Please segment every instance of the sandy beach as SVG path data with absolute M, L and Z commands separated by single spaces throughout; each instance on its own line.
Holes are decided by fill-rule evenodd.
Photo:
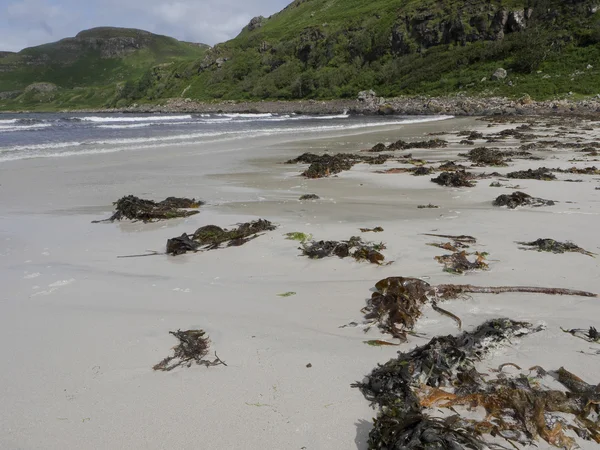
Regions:
M 9 161 L 0 164 L 0 354 L 5 366 L 0 375 L 3 408 L 0 412 L 0 448 L 11 449 L 302 449 L 311 450 L 366 449 L 375 411 L 354 384 L 378 365 L 438 335 L 458 334 L 457 322 L 426 307 L 414 330 L 424 335 L 397 346 L 372 347 L 364 340 L 391 338 L 378 330 L 340 326 L 365 319 L 361 312 L 377 281 L 390 276 L 416 276 L 432 284 L 455 283 L 488 286 L 518 285 L 569 288 L 600 293 L 600 259 L 577 253 L 556 254 L 521 250 L 516 242 L 547 238 L 573 242 L 592 253 L 600 253 L 600 175 L 556 173 L 557 181 L 503 178 L 508 172 L 545 167 L 566 169 L 600 166 L 597 156 L 588 156 L 562 144 L 600 142 L 598 122 L 561 118 L 485 120 L 469 117 L 425 123 L 331 131 L 312 136 L 288 134 L 115 153 Z M 567 368 L 590 384 L 600 384 L 600 346 L 563 333 L 561 329 L 600 327 L 599 298 L 508 293 L 500 295 L 472 294 L 468 299 L 448 301 L 443 306 L 461 319 L 463 330 L 471 330 L 489 318 L 504 317 L 546 325 L 546 330 L 514 342 L 477 366 L 482 373 L 509 361 L 521 367 Z M 476 167 L 473 173 L 501 173 L 478 181 L 474 187 L 443 187 L 431 182 L 433 176 L 375 172 L 408 165 L 392 159 L 382 165 L 358 164 L 334 177 L 312 180 L 299 175 L 307 166 L 282 163 L 305 152 L 355 152 L 402 139 L 410 142 L 439 138 L 449 141 L 448 147 L 405 151 L 431 165 L 462 158 L 457 155 L 479 146 L 516 149 L 524 143 L 513 136 L 490 143 L 460 144 L 459 131 L 471 130 L 490 135 L 531 122 L 535 141 L 554 139 L 558 143 L 529 151 L 541 160 L 513 158 L 506 167 Z M 242 246 L 176 256 L 117 257 L 164 251 L 166 240 L 209 224 L 225 227 L 262 217 L 279 227 Z M 145 224 L 140 222 L 90 223 L 111 216 L 112 202 L 127 194 L 159 200 L 169 196 L 195 197 L 207 202 L 194 217 Z M 382 253 L 393 264 L 380 266 L 345 258 L 307 259 L 285 232 L 309 233 L 316 239 L 344 240 L 356 235 L 387 244 Z M 228 366 L 178 368 L 168 373 L 151 370 L 178 343 L 168 331 L 202 329 L 211 337 L 211 348 Z M 474 250 L 486 253 L 490 270 L 457 275 L 447 273 L 434 258 L 446 252 L 425 244 L 442 241 L 422 233 L 475 236 Z M 509 209 L 491 206 L 497 195 L 514 193 L 513 184 L 531 196 L 557 201 L 552 207 Z M 383 227 L 382 233 L 360 233 L 359 227 Z M 320 200 L 298 201 L 302 194 L 318 194 Z M 595 443 L 578 439 L 581 448 L 598 448 Z M 438 209 L 417 209 L 431 203 Z M 537 448 L 550 448 L 540 439 Z M 489 186 L 499 179 L 503 187 Z M 296 292 L 288 298 L 277 294 Z

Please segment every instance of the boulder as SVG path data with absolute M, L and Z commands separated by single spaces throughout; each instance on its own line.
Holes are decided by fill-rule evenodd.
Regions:
M 499 68 L 492 74 L 491 79 L 494 80 L 502 80 L 506 78 L 507 76 L 507 72 L 506 70 L 502 68 Z

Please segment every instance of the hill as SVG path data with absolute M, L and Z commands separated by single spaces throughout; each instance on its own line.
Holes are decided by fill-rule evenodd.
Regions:
M 585 96 L 600 93 L 600 18 L 599 5 L 596 0 L 389 0 L 296 0 L 282 11 L 268 18 L 255 17 L 234 40 L 214 46 L 203 59 L 170 72 L 167 89 L 161 94 L 166 97 L 184 96 L 200 100 L 225 99 L 247 99 L 352 98 L 361 90 L 375 89 L 379 95 L 390 96 L 423 94 L 444 95 L 461 92 L 473 95 L 518 97 L 527 94 L 536 99 L 546 99 L 564 95 Z
M 209 47 L 205 45 L 182 42 L 172 38 L 134 29 L 102 27 L 80 32 L 74 37 L 35 47 L 27 48 L 17 53 L 0 52 L 0 107 L 8 108 L 29 109 L 38 107 L 47 108 L 48 103 L 55 108 L 98 107 L 114 105 L 115 98 L 122 98 L 131 84 L 150 71 L 160 74 L 172 65 L 201 58 Z M 147 88 L 144 95 L 151 95 Z

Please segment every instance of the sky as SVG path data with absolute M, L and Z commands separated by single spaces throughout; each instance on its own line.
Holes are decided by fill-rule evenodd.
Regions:
M 18 51 L 26 47 L 42 44 L 73 36 L 82 30 L 100 26 L 112 26 L 138 28 L 159 34 L 169 35 L 181 40 L 205 43 L 211 45 L 225 41 L 236 36 L 252 17 L 262 15 L 266 17 L 284 8 L 292 0 L 0 0 L 0 51 Z

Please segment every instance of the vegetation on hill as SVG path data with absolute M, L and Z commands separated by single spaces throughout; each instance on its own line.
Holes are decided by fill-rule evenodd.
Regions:
M 440 96 L 461 93 L 470 95 L 520 97 L 527 94 L 536 99 L 570 96 L 574 98 L 600 94 L 600 4 L 595 0 L 472 0 L 465 2 L 453 0 L 296 0 L 282 11 L 268 18 L 255 17 L 237 37 L 208 50 L 201 57 L 192 53 L 204 51 L 173 40 L 162 38 L 156 44 L 119 58 L 100 58 L 90 51 L 69 65 L 36 72 L 35 80 L 52 82 L 68 88 L 92 84 L 107 86 L 121 82 L 117 91 L 109 94 L 86 90 L 86 96 L 103 96 L 103 106 L 121 106 L 177 97 L 199 100 L 231 100 L 355 98 L 360 90 L 373 89 L 381 96 L 422 95 Z M 35 79 L 24 68 L 17 78 L 14 72 L 3 72 L 2 65 L 7 61 L 25 57 L 26 50 L 18 55 L 0 56 L 0 91 L 15 89 L 16 79 L 24 85 Z M 83 100 L 76 98 L 64 105 L 74 107 Z M 169 65 L 157 65 L 168 60 Z
M 157 35 L 141 30 L 105 27 L 83 31 L 73 38 L 69 38 L 53 43 L 25 49 L 18 53 L 0 52 L 0 108 L 28 109 L 47 108 L 49 102 L 56 108 L 74 108 L 89 107 L 98 108 L 111 105 L 123 95 L 123 91 L 150 71 L 157 73 L 184 61 L 192 61 L 202 57 L 209 47 L 204 45 L 181 42 L 170 37 Z

